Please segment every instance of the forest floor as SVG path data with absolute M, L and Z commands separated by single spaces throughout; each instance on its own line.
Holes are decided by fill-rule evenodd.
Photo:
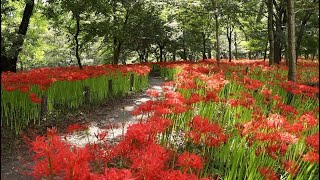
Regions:
M 75 110 L 65 109 L 48 116 L 46 121 L 40 125 L 35 125 L 27 129 L 24 133 L 33 140 L 38 135 L 42 135 L 46 133 L 47 127 L 57 127 L 59 134 L 69 142 L 78 146 L 84 146 L 88 141 L 92 142 L 96 139 L 94 134 L 98 132 L 108 128 L 108 140 L 111 142 L 117 141 L 117 138 L 126 132 L 126 128 L 131 124 L 138 122 L 138 117 L 132 116 L 130 112 L 138 105 L 151 99 L 146 94 L 146 89 L 145 91 L 132 93 L 125 97 L 109 101 L 99 105 L 87 105 Z M 23 138 L 15 136 L 11 131 L 1 130 L 1 180 L 30 180 L 34 178 L 29 175 L 31 171 L 30 167 L 32 167 L 32 159 L 27 146 Z M 76 123 L 89 125 L 88 133 L 76 133 L 72 135 L 67 135 L 67 127 L 70 125 Z M 154 89 L 158 91 L 162 90 L 160 85 L 164 82 L 163 79 L 157 76 L 151 75 L 149 78 L 149 89 Z M 109 129 L 111 125 L 113 129 Z

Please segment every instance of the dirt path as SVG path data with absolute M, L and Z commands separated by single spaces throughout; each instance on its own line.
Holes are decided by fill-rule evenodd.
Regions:
M 75 133 L 73 136 L 69 135 L 66 137 L 68 141 L 78 146 L 84 146 L 88 141 L 88 137 L 90 142 L 96 141 L 96 139 L 94 134 L 107 128 L 114 127 L 108 130 L 108 139 L 111 141 L 115 139 L 121 135 L 126 132 L 126 128 L 131 124 L 137 122 L 137 119 L 129 113 L 134 109 L 134 107 L 146 101 L 151 99 L 146 95 L 146 91 L 141 92 L 135 93 L 123 98 L 110 102 L 101 105 L 91 109 L 88 111 L 76 116 L 75 122 L 83 123 L 87 123 L 89 126 L 88 134 L 82 133 Z M 26 149 L 15 152 L 9 155 L 1 155 L 1 180 L 30 180 L 35 178 L 26 175 L 25 168 L 23 164 L 30 165 L 30 162 L 22 162 L 26 157 Z M 149 77 L 149 87 L 158 91 L 162 90 L 160 85 L 164 81 L 159 77 Z

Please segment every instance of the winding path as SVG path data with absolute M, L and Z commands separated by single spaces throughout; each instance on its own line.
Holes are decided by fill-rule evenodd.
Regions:
M 135 93 L 117 100 L 98 106 L 91 111 L 82 114 L 78 117 L 77 122 L 84 122 L 89 124 L 88 136 L 84 133 L 76 133 L 73 135 L 67 135 L 67 141 L 78 146 L 83 146 L 88 142 L 88 138 L 91 143 L 96 140 L 95 134 L 99 131 L 105 130 L 109 126 L 111 125 L 116 127 L 108 130 L 108 139 L 111 141 L 122 135 L 126 130 L 129 125 L 137 122 L 136 117 L 132 116 L 130 112 L 138 105 L 151 99 L 146 95 L 146 90 Z M 23 154 L 27 154 L 24 152 L 18 152 L 9 156 L 1 157 L 1 180 L 28 180 L 35 179 L 20 173 L 23 168 L 21 160 L 25 158 Z M 149 89 L 154 89 L 160 92 L 162 91 L 161 84 L 164 82 L 162 78 L 159 77 L 149 76 Z M 62 134 L 63 138 L 65 136 Z

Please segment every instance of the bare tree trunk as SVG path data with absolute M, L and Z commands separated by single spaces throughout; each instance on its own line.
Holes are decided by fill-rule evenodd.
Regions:
M 173 55 L 173 61 L 176 61 L 176 48 L 174 48 Z
M 268 42 L 267 42 L 265 47 L 264 54 L 264 62 L 266 59 L 268 46 Z
M 218 62 L 219 65 L 220 61 L 220 50 L 219 35 L 219 25 L 218 16 L 219 15 L 215 14 L 215 23 L 216 39 L 216 47 L 217 45 L 216 50 L 216 58 Z
M 185 40 L 184 37 L 185 39 L 184 32 L 183 30 L 183 40 L 182 38 L 183 42 L 183 58 L 181 59 L 187 60 L 187 57 L 185 44 Z
M 235 58 L 237 61 L 238 57 L 238 51 L 237 38 L 237 34 L 235 30 L 234 32 L 234 39 L 235 53 Z
M 232 42 L 231 41 L 232 39 L 231 38 L 233 29 L 231 28 L 233 27 L 227 27 L 227 32 L 228 46 L 228 57 L 229 55 L 228 59 L 229 57 L 229 61 L 230 63 L 232 59 L 231 55 L 232 57 L 231 46 Z
M 79 45 L 78 38 L 80 30 L 80 16 L 77 12 L 75 15 L 76 21 L 76 27 L 77 27 L 75 36 L 74 37 L 76 45 L 75 50 L 75 54 L 76 52 L 75 57 L 76 55 L 78 65 L 80 69 L 83 69 L 81 62 L 81 60 L 79 54 Z
M 211 59 L 212 58 L 211 51 L 211 47 L 209 47 L 207 51 L 208 51 L 208 58 Z
M 207 59 L 206 54 L 206 39 L 205 34 L 206 33 L 202 32 L 203 44 L 203 51 L 202 56 L 203 60 L 206 59 Z
M 113 55 L 114 53 L 113 60 L 113 64 L 117 65 L 119 63 L 119 59 L 121 50 L 122 43 L 121 41 L 117 41 L 116 39 L 114 46 L 114 50 Z
M 7 71 L 16 72 L 17 70 L 17 66 L 18 56 L 21 51 L 23 47 L 23 43 L 27 32 L 31 16 L 32 16 L 34 7 L 34 0 L 28 0 L 30 1 L 26 1 L 26 5 L 24 10 L 22 19 L 17 33 L 17 37 L 13 40 L 11 49 L 7 55 L 3 55 L 3 51 L 1 54 L 1 65 L 0 63 L 1 73 Z
M 277 8 L 278 16 L 276 16 L 276 22 L 275 20 L 276 27 L 274 43 L 274 63 L 280 64 L 282 55 L 281 50 L 282 52 L 283 45 L 281 41 L 281 37 L 282 37 L 283 30 L 282 26 L 286 19 L 286 15 L 285 8 L 281 6 L 280 6 Z
M 150 51 L 146 50 L 145 57 L 145 62 L 148 62 L 149 52 Z
M 295 37 L 295 19 L 294 4 L 294 0 L 289 0 L 287 1 L 288 17 L 288 58 L 289 62 L 288 79 L 290 81 L 296 82 L 296 56 Z
M 269 48 L 269 65 L 271 66 L 274 62 L 274 43 L 273 26 L 273 4 L 272 0 L 267 0 L 268 14 L 268 32 Z
M 160 56 L 159 54 L 160 58 L 160 62 L 163 62 L 163 50 L 164 46 L 162 45 L 157 44 L 159 45 Z

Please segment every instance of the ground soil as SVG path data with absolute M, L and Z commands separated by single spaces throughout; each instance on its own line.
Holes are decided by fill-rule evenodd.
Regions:
M 23 131 L 25 134 L 32 139 L 39 135 L 43 135 L 48 127 L 57 127 L 58 131 L 63 133 L 66 132 L 66 128 L 71 124 L 78 123 L 84 123 L 89 124 L 92 131 L 90 136 L 94 139 L 94 130 L 101 129 L 111 124 L 117 124 L 121 126 L 121 128 L 114 129 L 112 135 L 111 139 L 122 134 L 122 127 L 126 127 L 131 124 L 137 122 L 136 117 L 133 117 L 130 112 L 139 104 L 148 100 L 149 98 L 144 91 L 129 94 L 125 97 L 114 100 L 109 100 L 99 105 L 86 105 L 76 110 L 72 109 L 64 109 L 59 112 L 55 112 L 48 115 L 47 120 L 40 125 L 34 125 Z M 1 129 L 1 180 L 24 180 L 35 179 L 29 175 L 31 171 L 29 167 L 32 167 L 32 161 L 26 144 L 21 136 L 17 136 L 11 131 Z M 160 77 L 149 76 L 149 88 L 161 90 L 160 86 L 163 81 Z M 77 136 L 68 136 L 68 141 L 80 146 L 84 144 L 87 139 L 77 133 Z

